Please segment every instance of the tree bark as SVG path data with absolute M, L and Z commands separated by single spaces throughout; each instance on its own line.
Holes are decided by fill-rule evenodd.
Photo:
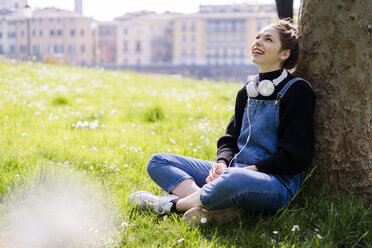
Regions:
M 372 46 L 372 0 L 303 0 L 300 12 L 299 24 L 301 55 L 295 74 L 307 79 L 313 86 L 317 99 L 315 114 L 315 132 L 316 138 L 314 159 L 313 163 L 317 168 L 316 173 L 322 181 L 333 189 L 344 191 L 353 190 L 368 199 L 372 200 Z

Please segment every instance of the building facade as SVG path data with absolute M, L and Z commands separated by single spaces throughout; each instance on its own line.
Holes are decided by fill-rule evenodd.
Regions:
M 117 34 L 118 30 L 118 22 L 99 22 L 98 25 L 98 46 L 99 48 L 97 56 L 98 56 L 98 63 L 99 65 L 108 66 L 115 66 L 117 62 L 117 48 L 118 38 Z
M 147 14 L 119 22 L 118 29 L 117 64 L 124 66 L 137 66 L 171 64 L 173 55 L 172 56 L 173 50 L 172 46 L 173 44 L 173 21 L 177 14 L 169 14 L 158 15 L 160 14 Z
M 0 5 L 2 8 L 15 9 L 22 9 L 26 6 L 27 2 L 27 0 L 0 0 Z
M 266 5 L 258 6 L 244 5 L 240 6 L 232 5 L 212 5 L 208 6 L 200 6 L 200 13 L 192 14 L 177 17 L 174 21 L 173 54 L 173 65 L 238 65 L 251 64 L 251 60 L 250 49 L 257 33 L 265 26 L 274 22 L 277 18 L 275 5 Z
M 28 59 L 32 57 L 40 61 L 51 62 L 58 59 L 74 65 L 90 65 L 94 64 L 95 52 L 93 48 L 97 41 L 97 34 L 94 38 L 91 26 L 91 19 L 74 12 L 52 8 L 34 10 L 31 19 L 26 20 L 21 10 L 5 15 L 1 15 L 0 31 L 2 38 L 6 38 L 0 40 L 4 53 L 13 58 L 20 59 Z M 29 20 L 29 31 L 27 23 Z

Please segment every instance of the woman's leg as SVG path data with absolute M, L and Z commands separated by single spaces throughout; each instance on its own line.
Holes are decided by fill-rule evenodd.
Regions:
M 152 156 L 149 161 L 147 168 L 148 173 L 153 181 L 166 191 L 180 196 L 185 197 L 199 190 L 206 183 L 205 180 L 207 177 L 212 166 L 213 162 L 199 159 L 181 156 L 170 154 L 160 153 Z
M 297 190 L 301 180 L 297 181 L 298 176 L 294 175 L 291 184 L 285 184 L 283 181 L 272 175 L 253 171 L 241 168 L 236 168 L 223 173 L 221 176 L 212 182 L 203 186 L 200 192 L 200 202 L 208 209 L 226 209 L 236 206 L 246 210 L 270 213 L 288 204 L 293 196 L 292 192 Z M 297 188 L 295 190 L 291 190 L 287 187 Z
M 194 207 L 202 207 L 203 205 L 200 200 L 200 193 L 201 189 L 198 190 L 191 194 L 186 197 L 179 200 L 178 201 L 176 205 L 176 210 L 179 212 L 184 212 Z

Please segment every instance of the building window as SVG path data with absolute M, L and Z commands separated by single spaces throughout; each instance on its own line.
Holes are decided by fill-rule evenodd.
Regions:
M 181 56 L 184 57 L 186 57 L 186 49 L 184 48 L 182 48 L 181 52 Z
M 32 50 L 34 55 L 38 55 L 41 54 L 40 51 L 40 46 L 38 45 L 33 45 Z
M 54 36 L 54 30 L 50 30 L 50 36 Z
M 141 42 L 140 41 L 136 41 L 136 52 L 141 52 Z
M 54 45 L 49 48 L 52 50 L 52 53 L 64 53 L 64 49 L 63 45 Z
M 20 53 L 26 53 L 27 49 L 27 46 L 25 45 L 20 45 L 20 50 L 19 48 Z
M 127 52 L 128 50 L 128 43 L 129 42 L 125 41 L 123 43 L 123 52 Z
M 71 36 L 75 36 L 75 31 L 76 30 L 72 29 L 71 28 L 70 33 Z
M 80 34 L 82 35 L 80 36 L 84 36 L 84 30 L 81 30 Z
M 85 45 L 81 45 L 81 53 L 85 53 Z
M 187 26 L 186 21 L 183 21 L 182 24 L 182 31 L 186 31 L 187 30 Z
M 195 48 L 191 48 L 191 57 L 195 57 L 196 53 L 195 55 Z
M 36 35 L 36 30 L 32 30 L 32 36 L 35 37 Z
M 8 38 L 16 38 L 16 32 L 8 32 Z
M 182 38 L 182 43 L 186 44 L 185 43 L 187 42 L 187 38 L 186 35 L 183 35 Z
M 57 36 L 62 36 L 62 30 L 60 29 L 58 30 L 57 31 Z
M 224 58 L 227 58 L 228 56 L 227 48 L 225 48 L 227 47 L 223 48 L 223 54 Z
M 25 33 L 25 31 L 23 30 L 21 30 L 21 37 L 24 37 Z
M 10 53 L 13 53 L 11 54 L 15 53 L 15 46 L 14 45 L 10 45 Z
M 195 21 L 192 21 L 191 24 L 191 31 L 195 31 L 196 29 L 196 25 Z
M 39 30 L 39 37 L 42 37 L 43 35 L 43 30 Z
M 244 58 L 245 53 L 245 49 L 243 48 L 241 48 L 240 51 L 240 57 L 243 58 Z
M 192 43 L 195 43 L 196 39 L 195 40 L 195 35 L 192 35 L 191 40 Z
M 74 55 L 76 52 L 75 45 L 70 44 L 68 47 L 68 53 L 72 55 Z

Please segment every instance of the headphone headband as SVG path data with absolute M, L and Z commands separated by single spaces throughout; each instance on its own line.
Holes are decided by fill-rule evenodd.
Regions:
M 275 90 L 275 86 L 276 86 L 285 79 L 288 75 L 287 69 L 283 69 L 283 70 L 280 76 L 272 81 L 270 80 L 264 80 L 260 81 L 257 86 L 257 83 L 259 79 L 259 75 L 256 75 L 251 82 L 248 83 L 246 87 L 247 93 L 249 97 L 256 97 L 260 94 L 263 96 L 270 96 Z

